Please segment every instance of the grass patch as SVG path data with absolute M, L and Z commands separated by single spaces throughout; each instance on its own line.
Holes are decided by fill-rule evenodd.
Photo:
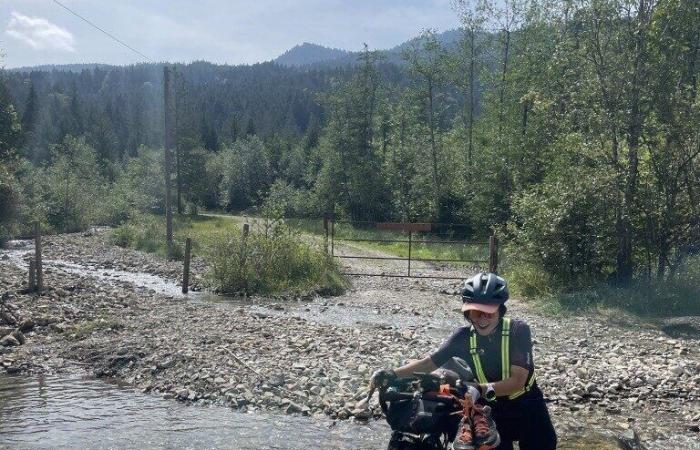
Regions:
M 584 311 L 609 309 L 620 310 L 642 317 L 664 317 L 700 315 L 700 256 L 688 259 L 674 279 L 670 281 L 636 281 L 628 286 L 616 286 L 602 281 L 593 285 L 567 289 L 553 280 L 543 271 L 531 266 L 521 265 L 510 268 L 507 276 L 515 295 L 532 300 L 540 311 L 549 315 L 557 315 Z
M 173 216 L 173 258 L 177 260 L 183 260 L 185 243 L 186 238 L 191 237 L 193 241 L 193 252 L 198 252 L 207 249 L 221 236 L 231 232 L 239 226 L 236 222 L 223 217 L 201 216 Z M 167 248 L 165 236 L 166 224 L 165 217 L 152 215 L 142 215 L 127 223 L 121 225 L 112 231 L 111 239 L 114 244 L 126 248 L 131 248 L 150 253 L 154 253 L 164 258 L 167 256 Z
M 482 239 L 483 243 L 477 242 L 473 239 L 464 239 L 448 232 L 435 234 L 431 233 L 414 233 L 412 237 L 411 252 L 411 257 L 418 259 L 434 259 L 476 261 L 488 261 L 489 249 L 487 239 Z M 334 224 L 335 246 L 346 244 L 365 249 L 378 251 L 401 257 L 408 257 L 408 236 L 406 232 L 355 227 L 351 224 L 342 222 Z M 291 219 L 286 221 L 290 226 L 303 232 L 318 236 L 324 236 L 323 220 L 301 219 Z M 465 241 L 458 243 L 442 243 L 438 241 Z M 406 241 L 404 242 L 372 242 L 377 240 L 388 241 Z M 361 240 L 359 241 L 345 241 L 347 240 Z
M 111 319 L 107 320 L 103 319 L 97 319 L 95 320 L 87 321 L 76 325 L 69 331 L 69 335 L 76 340 L 82 340 L 88 338 L 94 333 L 100 333 L 120 330 L 124 329 L 124 325 L 117 320 Z

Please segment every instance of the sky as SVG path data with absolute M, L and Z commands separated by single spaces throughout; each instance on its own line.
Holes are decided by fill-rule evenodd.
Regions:
M 459 24 L 457 15 L 451 8 L 449 0 L 198 0 L 58 0 L 63 4 L 154 61 L 185 62 L 204 60 L 216 63 L 247 64 L 271 60 L 298 44 L 309 42 L 329 47 L 359 51 L 366 42 L 372 50 L 390 48 L 417 35 L 421 30 L 429 28 L 441 31 L 457 28 Z M 112 40 L 51 0 L 0 0 L 0 49 L 3 54 L 0 65 L 8 68 L 48 64 L 87 63 L 128 64 L 146 62 L 143 58 Z

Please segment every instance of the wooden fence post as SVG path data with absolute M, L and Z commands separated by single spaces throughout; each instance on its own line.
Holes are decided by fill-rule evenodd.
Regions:
M 325 213 L 323 219 L 323 225 L 325 234 L 324 241 L 324 250 L 327 256 L 328 255 L 328 251 L 329 229 L 329 217 L 327 213 Z
M 30 258 L 29 265 L 28 282 L 28 286 L 27 290 L 31 292 L 35 291 L 36 287 L 36 281 L 35 277 L 36 273 L 36 267 L 35 260 Z
M 411 266 L 412 246 L 412 230 L 409 229 L 408 234 L 408 277 L 412 276 L 411 275 Z
M 35 242 L 35 259 L 36 281 L 36 291 L 41 295 L 43 288 L 43 270 L 42 265 L 41 232 L 40 225 L 36 222 L 34 226 Z
M 493 273 L 497 273 L 498 269 L 498 240 L 496 236 L 492 235 L 489 239 L 489 272 Z
M 246 268 L 247 252 L 247 239 L 249 234 L 250 226 L 247 222 L 243 226 L 242 238 L 241 249 L 241 254 L 240 267 L 241 273 L 243 280 L 244 290 L 243 294 L 247 296 L 248 293 L 247 288 L 247 278 L 245 272 Z
M 182 287 L 182 293 L 188 293 L 189 285 L 190 265 L 191 251 L 191 247 L 192 241 L 190 237 L 186 238 L 184 260 L 184 265 Z

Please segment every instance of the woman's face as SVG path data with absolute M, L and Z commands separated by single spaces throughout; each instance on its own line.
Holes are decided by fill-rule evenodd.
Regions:
M 499 313 L 495 312 L 490 314 L 480 311 L 476 310 L 470 310 L 469 313 L 468 318 L 473 325 L 480 334 L 487 334 L 494 330 L 499 320 Z

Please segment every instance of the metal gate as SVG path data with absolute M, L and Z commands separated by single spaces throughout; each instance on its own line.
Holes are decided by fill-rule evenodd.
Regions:
M 432 275 L 423 275 L 412 272 L 412 262 L 418 262 L 430 263 L 477 264 L 487 266 L 490 272 L 497 273 L 498 267 L 498 240 L 494 234 L 489 237 L 488 242 L 484 241 L 460 239 L 436 239 L 432 238 L 431 232 L 439 227 L 450 226 L 464 226 L 459 224 L 409 223 L 379 222 L 361 222 L 335 221 L 332 215 L 328 214 L 324 216 L 325 245 L 327 253 L 334 258 L 341 259 L 354 259 L 396 261 L 406 261 L 405 273 L 389 274 L 383 273 L 379 274 L 353 271 L 342 273 L 352 276 L 373 276 L 407 278 L 451 279 L 463 279 L 463 277 Z M 415 245 L 447 245 L 477 246 L 484 248 L 488 247 L 488 255 L 482 258 L 421 258 L 414 255 Z M 406 256 L 370 255 L 357 255 L 337 254 L 337 243 L 371 243 L 405 245 Z M 361 223 L 365 232 L 373 230 L 378 232 L 387 231 L 398 235 L 391 238 L 359 237 L 339 237 L 336 232 L 336 225 L 347 225 L 352 226 Z

